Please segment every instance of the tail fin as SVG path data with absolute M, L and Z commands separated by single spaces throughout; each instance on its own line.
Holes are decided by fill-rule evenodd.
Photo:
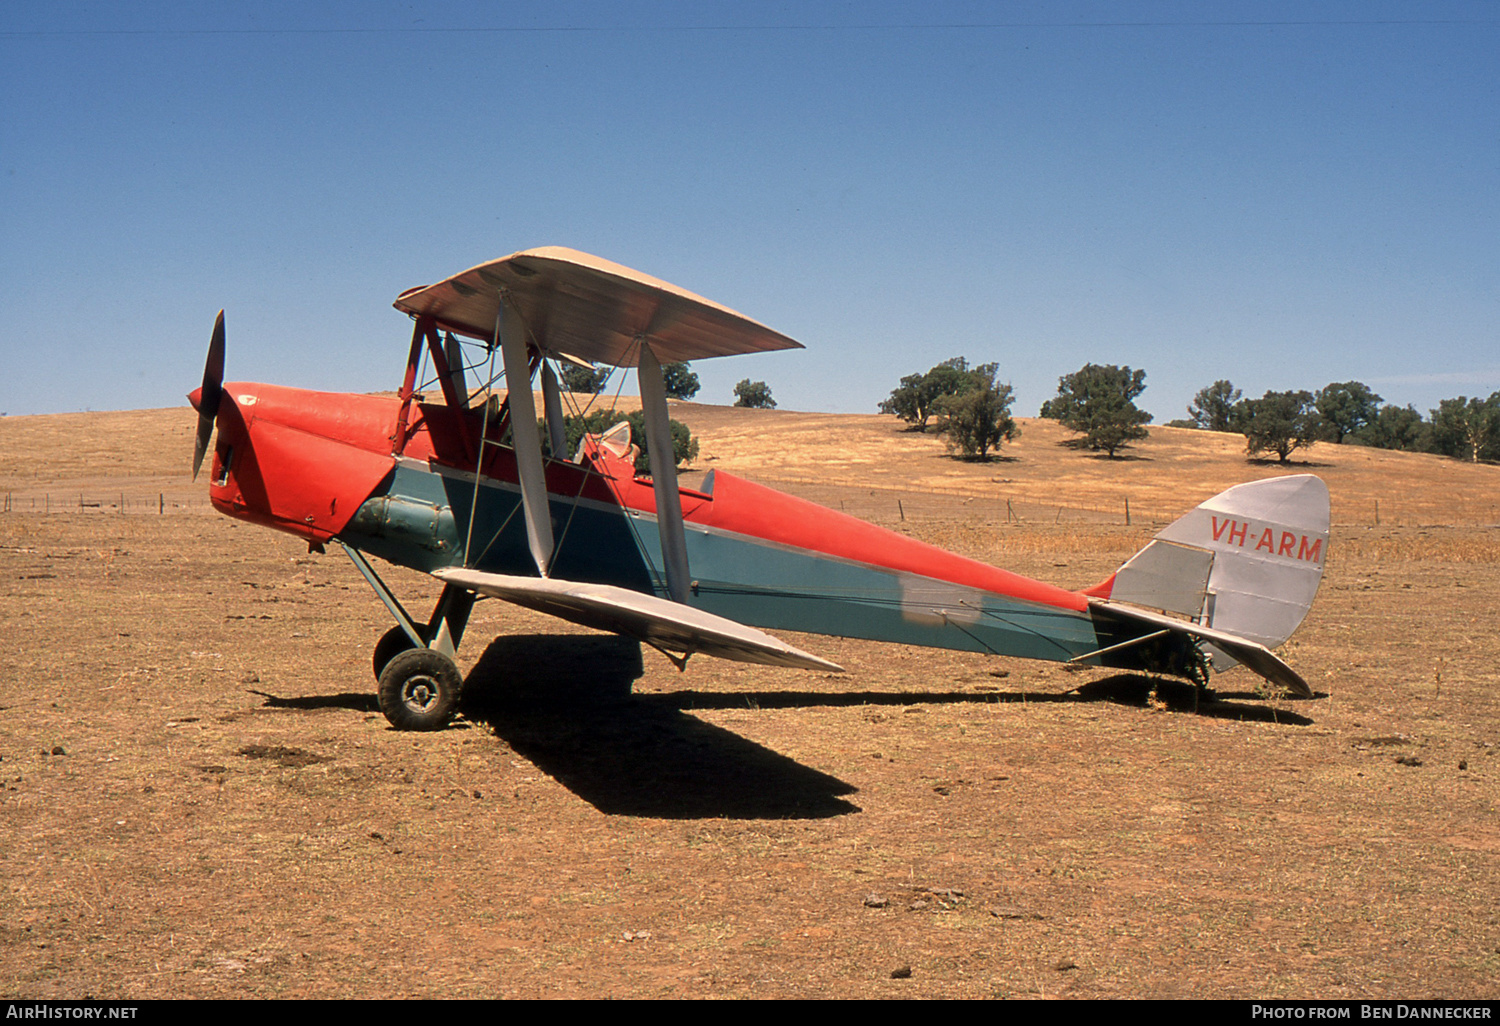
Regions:
M 1215 632 L 1271 649 L 1287 640 L 1304 619 L 1318 588 L 1329 548 L 1330 508 L 1328 487 L 1316 476 L 1298 474 L 1239 485 L 1218 494 L 1174 522 L 1102 584 L 1086 592 L 1117 610 L 1117 602 L 1185 615 L 1209 631 L 1183 631 L 1198 637 L 1216 670 L 1226 669 L 1238 662 L 1226 649 L 1207 640 Z

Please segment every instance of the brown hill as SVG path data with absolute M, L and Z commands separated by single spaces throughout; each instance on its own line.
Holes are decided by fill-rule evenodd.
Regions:
M 1500 466 L 1468 463 L 1435 456 L 1319 443 L 1286 465 L 1246 458 L 1241 436 L 1162 427 L 1114 460 L 1067 446 L 1073 434 L 1051 420 L 1021 419 L 1022 435 L 990 462 L 969 462 L 950 456 L 940 435 L 909 432 L 894 417 L 753 410 L 673 401 L 671 415 L 689 425 L 701 442 L 697 471 L 718 467 L 884 524 L 966 516 L 977 524 L 1124 524 L 1128 502 L 1132 524 L 1160 525 L 1235 483 L 1287 473 L 1317 473 L 1330 486 L 1335 526 L 1350 529 L 1344 541 L 1363 545 L 1372 527 L 1422 527 L 1439 534 L 1409 538 L 1410 545 L 1448 545 L 1459 558 L 1495 558 L 1496 535 L 1484 529 L 1500 526 Z M 203 508 L 207 500 L 188 478 L 195 414 L 186 408 L 0 418 L 0 495 L 10 494 L 11 509 L 77 508 L 80 501 L 113 510 L 122 498 L 131 511 L 159 505 Z M 622 408 L 639 405 L 626 396 Z
M 0 638 L 0 990 L 16 999 L 223 997 L 1224 997 L 1352 1002 L 1414 998 L 1494 999 L 1500 972 L 1500 807 L 1498 467 L 1324 445 L 1290 470 L 1320 473 L 1333 490 L 1335 525 L 1325 581 L 1307 622 L 1282 652 L 1319 692 L 1317 701 L 1286 702 L 1241 669 L 1214 679 L 1215 696 L 1169 681 L 1019 660 L 798 635 L 788 639 L 848 668 L 828 676 L 694 659 L 683 674 L 653 653 L 491 601 L 478 606 L 463 649 L 465 714 L 451 729 L 421 737 L 389 731 L 374 702 L 369 650 L 391 619 L 345 557 L 215 515 L 187 477 L 194 414 L 183 409 L 0 419 Z M 1230 483 L 1287 471 L 1245 461 L 1238 438 L 1160 428 L 1119 462 L 1068 449 L 1057 425 L 1036 421 L 992 464 L 951 460 L 937 437 L 905 433 L 894 419 L 675 405 L 703 440 L 699 469 L 721 466 L 995 563 L 1074 587 L 1098 581 L 1166 520 Z M 430 578 L 392 570 L 387 579 L 422 613 L 436 592 Z

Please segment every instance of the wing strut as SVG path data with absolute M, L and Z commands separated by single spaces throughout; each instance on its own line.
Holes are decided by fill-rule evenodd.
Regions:
M 570 455 L 567 451 L 565 424 L 558 381 L 549 363 L 544 358 L 542 362 L 541 379 L 545 416 L 553 460 L 567 460 Z
M 661 366 L 650 346 L 643 341 L 640 347 L 638 377 L 647 437 L 649 460 L 657 508 L 657 518 L 669 595 L 672 601 L 687 603 L 690 582 L 680 495 L 677 483 L 674 455 Z
M 452 393 L 459 401 L 457 408 L 461 411 L 467 407 L 468 392 L 461 345 L 455 336 L 450 332 L 445 335 L 442 348 L 445 359 L 448 366 Z M 445 390 L 445 402 L 449 392 Z
M 502 353 L 508 391 L 509 419 L 517 464 L 530 549 L 541 577 L 548 576 L 550 559 L 554 548 L 548 497 L 530 378 L 531 372 L 527 350 L 526 327 L 519 313 L 503 294 L 496 326 Z

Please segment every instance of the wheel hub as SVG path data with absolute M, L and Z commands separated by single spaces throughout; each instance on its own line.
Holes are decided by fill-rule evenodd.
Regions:
M 423 712 L 427 710 L 437 702 L 439 695 L 438 683 L 430 677 L 420 676 L 407 681 L 403 688 L 403 702 L 414 711 Z

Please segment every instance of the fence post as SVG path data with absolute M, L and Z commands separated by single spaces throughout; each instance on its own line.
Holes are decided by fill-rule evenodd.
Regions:
M 1126 497 L 1124 501 L 1125 517 L 1125 522 L 1126 526 L 1130 526 L 1131 522 L 1129 503 L 1128 497 Z

